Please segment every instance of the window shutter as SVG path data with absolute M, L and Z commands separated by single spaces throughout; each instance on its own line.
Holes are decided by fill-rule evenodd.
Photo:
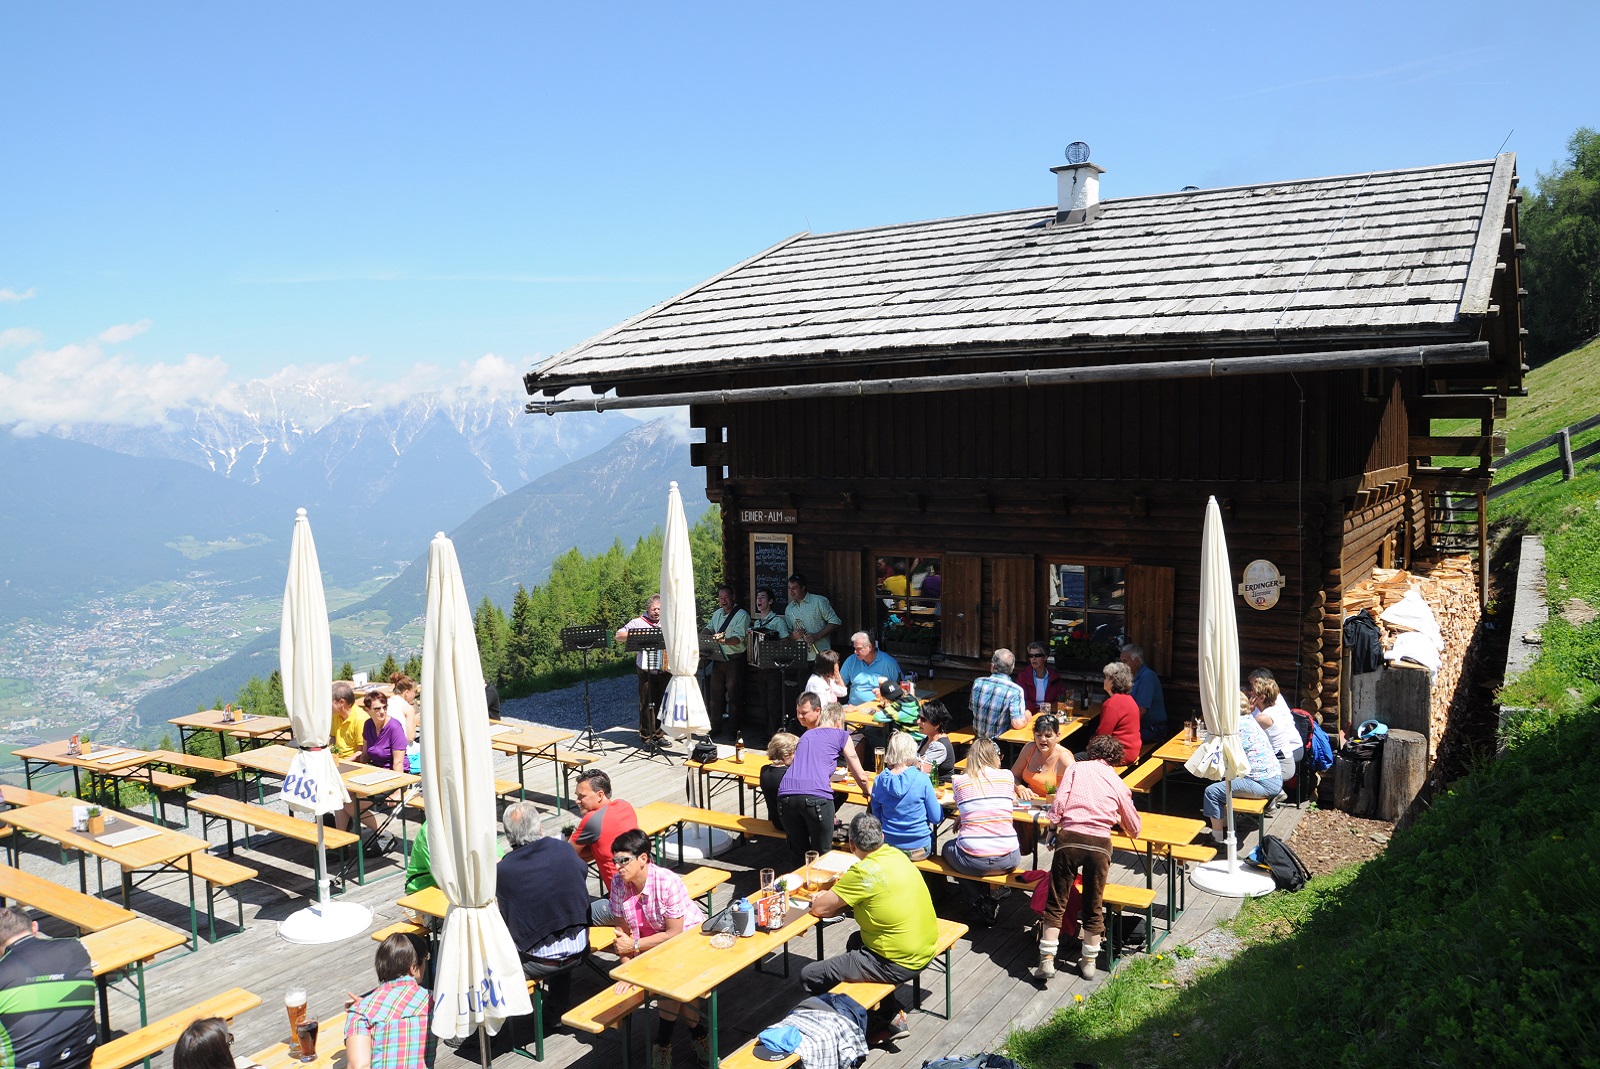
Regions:
M 1028 643 L 1032 641 L 1036 611 L 1034 596 L 1035 563 L 1032 558 L 993 558 L 991 562 L 992 597 L 994 608 L 994 646 L 1010 648 L 1022 660 Z
M 981 591 L 982 559 L 975 556 L 946 555 L 942 563 L 942 652 L 951 656 L 976 658 L 981 656 Z
M 833 649 L 841 651 L 841 657 L 849 656 L 850 646 L 848 636 L 869 626 L 870 622 L 863 614 L 862 590 L 863 586 L 861 552 L 853 550 L 827 550 L 824 557 L 824 580 L 827 586 L 821 592 L 828 598 L 842 622 L 838 631 L 833 638 Z
M 1143 647 L 1146 664 L 1162 678 L 1170 677 L 1172 669 L 1172 660 L 1175 570 L 1171 567 L 1131 565 L 1127 568 L 1128 597 L 1127 606 L 1127 640 Z

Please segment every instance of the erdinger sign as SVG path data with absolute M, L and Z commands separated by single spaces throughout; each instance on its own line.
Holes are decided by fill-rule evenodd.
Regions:
M 1254 609 L 1267 610 L 1276 605 L 1286 581 L 1274 564 L 1266 560 L 1259 559 L 1251 562 L 1245 567 L 1238 592 Z

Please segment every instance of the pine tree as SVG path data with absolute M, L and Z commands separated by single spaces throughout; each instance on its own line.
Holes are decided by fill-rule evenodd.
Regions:
M 422 659 L 419 653 L 408 658 L 403 666 L 403 670 L 406 675 L 420 683 L 422 674 Z
M 378 671 L 378 680 L 386 682 L 396 673 L 400 671 L 401 667 L 391 651 L 386 657 Z
M 352 665 L 349 661 L 345 661 L 341 666 L 335 678 L 338 680 L 348 681 L 353 680 L 354 670 Z

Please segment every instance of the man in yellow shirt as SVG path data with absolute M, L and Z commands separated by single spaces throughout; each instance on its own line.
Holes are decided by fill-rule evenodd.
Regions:
M 348 681 L 335 681 L 332 688 L 332 708 L 331 747 L 337 760 L 352 760 L 363 744 L 363 729 L 368 718 L 366 712 L 356 705 L 353 687 Z
M 876 817 L 865 813 L 856 815 L 850 825 L 850 850 L 859 860 L 838 879 L 831 890 L 822 891 L 812 899 L 811 914 L 825 920 L 852 908 L 860 930 L 849 938 L 844 954 L 809 964 L 802 969 L 801 980 L 809 995 L 819 994 L 844 981 L 903 984 L 909 982 L 931 962 L 937 939 L 937 918 L 926 883 L 905 853 L 884 843 L 882 825 Z M 869 1015 L 868 1042 L 893 1042 L 909 1035 L 906 1013 L 898 991 Z

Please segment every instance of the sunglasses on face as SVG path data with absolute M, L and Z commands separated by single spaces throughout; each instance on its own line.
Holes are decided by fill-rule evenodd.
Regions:
M 615 864 L 618 869 L 623 868 L 630 864 L 637 859 L 637 855 L 621 854 L 614 854 L 613 859 Z

